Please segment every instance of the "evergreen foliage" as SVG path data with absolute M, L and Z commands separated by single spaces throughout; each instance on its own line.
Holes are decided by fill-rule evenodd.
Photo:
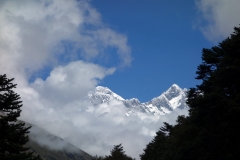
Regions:
M 120 143 L 119 145 L 115 145 L 113 149 L 111 151 L 111 155 L 105 157 L 104 160 L 133 160 L 132 158 L 126 155 L 124 149 L 123 151 L 123 147 Z
M 104 160 L 104 157 L 100 156 L 96 156 L 98 155 L 94 156 L 92 160 Z
M 142 160 L 156 160 L 160 159 L 163 153 L 166 152 L 167 152 L 166 147 L 167 144 L 166 143 L 168 138 L 167 133 L 169 133 L 170 130 L 168 129 L 171 129 L 166 126 L 171 126 L 165 122 L 164 125 L 164 127 L 161 127 L 159 131 L 156 133 L 156 137 L 148 144 L 144 150 L 145 153 L 141 155 L 140 156 Z
M 234 32 L 230 37 L 210 49 L 202 49 L 202 63 L 198 67 L 196 79 L 201 80 L 202 84 L 196 86 L 196 88 L 191 88 L 188 94 L 189 117 L 179 116 L 176 125 L 172 126 L 166 123 L 164 125 L 157 133 L 156 137 L 146 147 L 143 154 L 140 156 L 142 160 L 162 160 L 176 160 L 183 159 L 187 160 L 198 159 L 204 160 L 213 159 L 223 160 L 230 159 L 239 159 L 240 147 L 240 123 L 239 119 L 240 111 L 240 28 L 235 27 Z
M 24 125 L 26 124 L 17 122 L 17 118 L 20 116 L 21 110 L 22 105 L 20 100 L 20 96 L 13 91 L 13 88 L 16 88 L 16 84 L 12 83 L 13 79 L 8 79 L 7 80 L 6 75 L 0 75 L 0 159 L 3 160 L 40 160 L 42 159 L 38 156 L 39 157 L 34 157 L 32 153 L 28 151 L 28 148 L 24 147 L 24 144 L 28 141 L 28 137 L 26 134 L 30 132 L 28 131 L 30 127 L 24 127 Z
M 101 157 L 96 156 L 92 159 L 95 160 L 134 160 L 134 159 L 126 155 L 124 149 L 123 151 L 123 147 L 122 144 L 118 144 L 120 145 L 114 145 L 114 148 L 109 152 L 111 153 L 109 156 Z

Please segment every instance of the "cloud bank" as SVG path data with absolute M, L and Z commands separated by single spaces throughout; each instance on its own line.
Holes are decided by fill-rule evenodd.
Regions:
M 92 64 L 86 64 L 82 61 L 73 62 L 65 66 L 60 66 L 54 69 L 46 79 L 47 80 L 37 79 L 27 87 L 18 90 L 24 102 L 24 109 L 21 116 L 26 121 L 33 123 L 62 138 L 92 155 L 108 155 L 114 145 L 122 143 L 127 154 L 138 159 L 144 148 L 152 139 L 159 127 L 166 121 L 173 124 L 175 121 L 178 115 L 187 115 L 187 110 L 176 110 L 170 114 L 163 116 L 154 116 L 145 114 L 137 113 L 127 117 L 126 114 L 126 108 L 123 103 L 116 100 L 114 101 L 110 101 L 110 104 L 104 103 L 97 107 L 93 108 L 88 99 L 87 95 L 88 91 L 95 87 L 99 79 L 103 78 L 105 75 L 112 74 L 114 70 L 112 69 L 100 68 L 99 66 Z M 42 145 L 46 145 L 44 138 L 40 136 L 38 142 L 42 142 Z M 86 74 L 83 80 L 81 76 L 86 71 L 92 74 Z M 64 146 L 64 143 L 59 147 Z
M 211 41 L 216 42 L 217 42 L 226 38 L 233 32 L 233 28 L 239 26 L 240 22 L 240 9 L 239 11 L 240 1 L 238 0 L 196 0 L 196 5 L 200 13 L 200 19 L 205 23 L 201 24 L 201 30 L 206 38 Z
M 101 15 L 85 0 L 80 1 L 70 0 L 43 0 L 39 1 L 35 0 L 32 1 L 24 0 L 22 1 L 1 1 L 0 16 L 0 37 L 1 71 L 4 71 L 16 77 L 13 73 L 20 72 L 20 74 L 28 77 L 32 74 L 37 72 L 47 66 L 53 68 L 58 65 L 81 59 L 87 61 L 92 61 L 97 58 L 103 57 L 111 53 L 106 53 L 105 49 L 110 47 L 115 49 L 120 61 L 118 65 L 127 66 L 131 65 L 131 50 L 127 43 L 127 37 L 108 28 L 101 20 Z
M 37 125 L 56 135 L 69 141 L 69 142 L 91 154 L 106 155 L 114 145 L 122 143 L 126 151 L 126 153 L 136 158 L 142 153 L 142 149 L 149 143 L 164 120 L 173 123 L 179 114 L 187 114 L 187 111 L 183 111 L 177 110 L 171 114 L 159 117 L 155 117 L 144 115 L 133 115 L 129 117 L 125 117 L 126 109 L 119 101 L 112 101 L 109 108 L 107 104 L 103 104 L 91 112 L 85 112 L 90 105 L 86 97 L 88 92 L 96 87 L 102 79 L 109 75 L 113 74 L 118 65 L 107 68 L 94 63 L 96 59 L 98 60 L 114 53 L 108 53 L 107 49 L 113 47 L 119 60 L 119 66 L 129 66 L 131 63 L 131 48 L 127 45 L 127 36 L 114 31 L 102 22 L 100 13 L 90 5 L 89 1 L 85 0 L 78 1 L 72 0 L 31 0 L 14 1 L 2 0 L 0 4 L 0 74 L 6 74 L 8 78 L 15 78 L 15 81 L 18 85 L 16 91 L 21 97 L 23 103 L 21 119 Z

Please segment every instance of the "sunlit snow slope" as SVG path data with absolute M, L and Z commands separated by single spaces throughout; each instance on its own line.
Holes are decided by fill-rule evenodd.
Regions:
M 126 115 L 128 116 L 132 114 L 133 113 L 139 113 L 137 112 L 156 115 L 164 115 L 169 113 L 175 109 L 178 108 L 182 109 L 187 107 L 186 100 L 186 95 L 187 89 L 183 89 L 178 86 L 177 84 L 173 84 L 170 88 L 159 96 L 155 98 L 154 98 L 148 102 L 142 103 L 136 98 L 128 99 L 124 99 L 120 96 L 110 90 L 109 88 L 100 86 L 96 87 L 94 91 L 90 92 L 88 95 L 90 102 L 91 103 L 93 107 L 97 107 L 101 104 L 106 103 L 104 104 L 109 104 L 109 107 L 111 107 L 110 102 L 114 100 L 117 101 L 122 102 L 126 108 Z

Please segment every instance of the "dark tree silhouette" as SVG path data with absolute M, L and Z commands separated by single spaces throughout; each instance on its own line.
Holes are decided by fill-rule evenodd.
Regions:
M 140 155 L 141 159 L 144 160 L 156 160 L 160 159 L 163 153 L 167 151 L 166 148 L 166 143 L 168 138 L 167 134 L 169 133 L 171 128 L 170 125 L 165 122 L 164 125 L 164 127 L 161 127 L 159 131 L 157 132 L 155 137 L 146 147 L 146 149 L 144 149 L 144 154 Z
M 3 160 L 40 160 L 42 159 L 38 156 L 39 157 L 34 157 L 32 152 L 28 152 L 28 148 L 24 147 L 24 144 L 28 141 L 28 137 L 27 134 L 30 127 L 24 127 L 25 124 L 23 123 L 18 122 L 17 119 L 20 115 L 21 112 L 22 102 L 18 100 L 20 100 L 20 96 L 13 91 L 13 88 L 16 88 L 16 84 L 12 83 L 13 79 L 8 79 L 7 80 L 6 75 L 0 75 L 0 159 Z
M 176 126 L 171 126 L 166 123 L 164 128 L 161 128 L 152 142 L 148 144 L 142 155 L 140 156 L 142 160 L 159 159 L 169 160 L 180 159 L 190 160 L 195 159 L 207 160 L 210 159 L 217 159 L 221 160 L 230 159 L 239 159 L 240 147 L 240 123 L 239 119 L 240 111 L 240 27 L 235 27 L 233 34 L 218 45 L 211 48 L 212 49 L 202 49 L 202 63 L 198 67 L 196 80 L 197 78 L 203 82 L 195 88 L 191 88 L 188 94 L 189 115 L 188 117 L 180 116 L 179 115 Z
M 123 151 L 123 147 L 122 144 L 118 144 L 120 145 L 114 145 L 114 148 L 109 152 L 112 153 L 108 156 L 103 157 L 99 156 L 101 157 L 95 156 L 93 158 L 93 160 L 134 160 L 134 159 L 126 155 L 124 149 Z
M 123 147 L 122 144 L 118 144 L 120 145 L 114 145 L 114 147 L 111 151 L 111 155 L 107 156 L 106 157 L 104 160 L 133 160 L 132 158 L 126 155 L 124 149 L 123 151 Z

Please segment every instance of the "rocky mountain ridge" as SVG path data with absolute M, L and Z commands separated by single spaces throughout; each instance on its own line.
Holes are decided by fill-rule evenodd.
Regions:
M 187 107 L 186 100 L 187 93 L 187 89 L 183 88 L 185 89 L 180 88 L 177 84 L 173 84 L 169 89 L 164 92 L 159 96 L 154 98 L 148 102 L 141 103 L 137 98 L 127 99 L 125 99 L 120 96 L 109 89 L 109 88 L 101 86 L 97 86 L 94 91 L 90 92 L 89 91 L 88 97 L 92 106 L 96 107 L 100 105 L 101 104 L 105 103 L 109 104 L 111 101 L 115 100 L 119 101 L 123 103 L 127 110 L 126 115 L 128 116 L 132 114 L 133 113 L 139 113 L 137 112 L 155 115 L 164 115 L 170 113 L 175 109 L 177 108 L 182 109 Z

